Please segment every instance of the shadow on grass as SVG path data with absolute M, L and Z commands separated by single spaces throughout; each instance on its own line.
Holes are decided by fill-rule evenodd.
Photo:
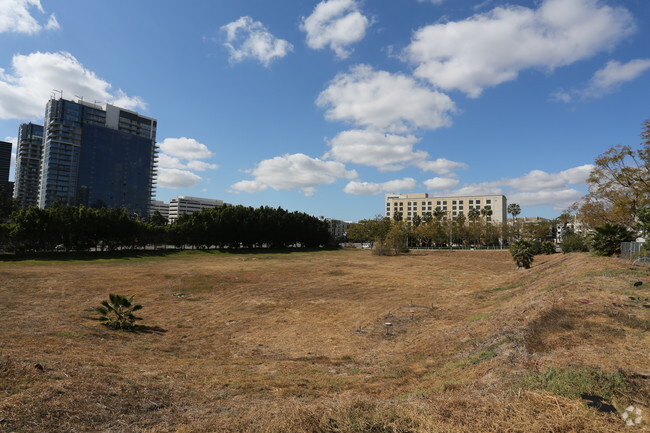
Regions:
M 177 255 L 191 255 L 195 254 L 216 255 L 222 255 L 226 254 L 237 255 L 255 255 L 286 254 L 303 253 L 325 251 L 334 251 L 341 248 L 286 248 L 282 249 L 260 248 L 249 248 L 231 249 L 225 248 L 223 249 L 174 249 L 140 250 L 98 251 L 70 252 L 57 252 L 21 253 L 4 253 L 0 254 L 0 262 L 43 261 L 85 261 L 108 260 L 127 260 L 165 257 Z

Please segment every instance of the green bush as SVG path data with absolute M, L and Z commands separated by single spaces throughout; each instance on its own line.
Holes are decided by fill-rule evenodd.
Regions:
M 554 243 L 549 241 L 545 241 L 541 246 L 541 253 L 544 254 L 548 255 L 553 254 L 556 252 L 555 244 Z
M 133 296 L 127 297 L 122 295 L 110 294 L 109 301 L 102 301 L 102 306 L 95 309 L 102 315 L 97 319 L 110 329 L 133 330 L 137 329 L 136 321 L 141 319 L 132 313 L 143 308 L 143 306 L 138 304 L 133 304 Z
M 572 233 L 567 235 L 566 235 L 560 244 L 560 247 L 563 253 L 580 252 L 585 252 L 589 251 L 588 243 L 584 237 L 578 234 Z
M 595 228 L 591 238 L 591 244 L 592 248 L 597 255 L 610 256 L 621 253 L 621 243 L 634 240 L 634 234 L 624 226 L 616 224 L 606 224 Z
M 529 269 L 533 261 L 533 246 L 528 242 L 523 240 L 519 240 L 512 243 L 509 249 L 514 261 L 516 262 L 518 268 Z

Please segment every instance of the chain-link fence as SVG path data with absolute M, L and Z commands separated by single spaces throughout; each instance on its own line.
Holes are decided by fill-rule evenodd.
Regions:
M 623 258 L 646 263 L 650 263 L 650 255 L 643 252 L 643 243 L 639 242 L 622 242 L 621 245 L 621 258 Z

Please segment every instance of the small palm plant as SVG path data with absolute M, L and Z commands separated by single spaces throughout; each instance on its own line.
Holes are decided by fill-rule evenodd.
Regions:
M 136 329 L 135 321 L 142 319 L 135 316 L 134 312 L 143 308 L 143 306 L 138 304 L 133 304 L 133 296 L 129 297 L 110 293 L 108 301 L 102 301 L 102 306 L 95 309 L 101 316 L 97 319 L 111 329 L 132 330 Z
M 533 261 L 534 257 L 532 247 L 530 243 L 522 240 L 520 240 L 512 243 L 510 247 L 510 252 L 513 258 L 516 263 L 518 268 L 529 269 Z

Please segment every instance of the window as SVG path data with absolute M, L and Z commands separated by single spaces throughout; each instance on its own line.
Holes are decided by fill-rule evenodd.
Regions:
M 452 210 L 455 211 L 457 210 L 457 206 L 452 206 Z
M 459 203 L 461 205 L 463 205 L 463 200 L 460 200 Z
M 469 200 L 469 205 L 471 205 L 475 202 L 473 200 Z M 471 207 L 470 208 L 471 210 Z
M 489 199 L 487 199 L 486 202 L 486 204 L 491 204 L 491 200 Z
M 447 201 L 445 201 L 447 200 L 443 201 L 443 205 L 447 205 Z
M 456 205 L 457 203 L 457 202 L 455 199 L 453 202 L 452 200 L 452 205 Z
M 437 201 L 437 205 L 440 206 L 441 205 L 441 201 Z
M 476 204 L 480 204 L 480 200 L 476 200 Z
M 459 206 L 458 209 L 462 211 L 463 210 L 463 206 Z

